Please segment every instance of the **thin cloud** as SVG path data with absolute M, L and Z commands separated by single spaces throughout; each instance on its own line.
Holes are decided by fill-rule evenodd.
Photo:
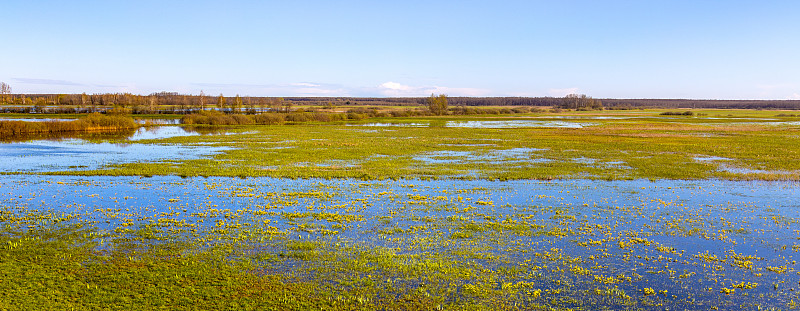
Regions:
M 45 79 L 33 78 L 14 78 L 17 82 L 25 84 L 35 84 L 50 85 L 73 86 L 84 86 L 86 85 L 70 81 L 62 80 Z
M 798 86 L 796 84 L 784 83 L 777 84 L 766 84 L 756 85 L 756 88 L 759 89 L 759 97 L 764 98 L 779 99 L 783 98 L 793 100 L 800 99 L 800 94 L 797 93 Z
M 450 96 L 487 96 L 490 92 L 489 90 L 476 88 L 458 88 L 438 86 L 414 86 L 406 85 L 399 83 L 390 81 L 381 84 L 378 88 L 378 93 L 384 96 L 395 97 L 412 97 L 427 96 L 431 94 L 446 94 Z
M 233 93 L 240 94 L 262 94 L 268 96 L 348 96 L 351 94 L 351 90 L 336 84 L 331 84 L 308 82 L 295 82 L 297 83 L 275 84 L 250 84 L 228 83 L 191 83 L 192 86 L 204 88 L 207 93 L 224 93 L 229 94 Z

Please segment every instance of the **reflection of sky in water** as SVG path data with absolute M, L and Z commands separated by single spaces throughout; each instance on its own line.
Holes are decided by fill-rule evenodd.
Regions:
M 757 282 L 761 285 L 745 292 L 755 297 L 777 293 L 770 284 L 781 284 L 781 289 L 797 285 L 800 277 L 791 263 L 799 259 L 792 247 L 797 242 L 797 199 L 800 195 L 800 184 L 796 182 L 762 182 L 711 180 L 642 180 L 620 181 L 566 180 L 547 181 L 521 180 L 504 182 L 480 180 L 383 180 L 379 181 L 306 179 L 246 178 L 180 178 L 176 176 L 137 177 L 83 176 L 43 176 L 11 175 L 0 179 L 0 211 L 18 214 L 34 210 L 77 215 L 102 230 L 113 230 L 122 223 L 146 224 L 164 218 L 193 225 L 192 232 L 214 235 L 220 222 L 265 223 L 300 239 L 314 241 L 321 233 L 294 230 L 300 224 L 330 228 L 332 221 L 310 217 L 288 220 L 285 213 L 320 212 L 364 216 L 362 220 L 337 230 L 336 243 L 383 247 L 401 245 L 405 253 L 425 255 L 438 250 L 392 243 L 380 232 L 396 228 L 427 227 L 406 238 L 406 244 L 426 238 L 445 239 L 451 230 L 476 224 L 488 231 L 475 234 L 489 237 L 476 239 L 481 252 L 502 255 L 503 264 L 487 267 L 491 269 L 518 267 L 525 260 L 551 265 L 549 260 L 534 258 L 534 252 L 558 250 L 571 258 L 585 258 L 605 254 L 593 259 L 595 275 L 642 275 L 645 281 L 623 282 L 614 286 L 628 292 L 638 292 L 646 285 L 684 295 L 706 295 L 705 288 L 715 287 L 714 293 L 700 298 L 712 300 L 722 285 L 716 280 Z M 545 228 L 567 227 L 571 233 L 563 237 L 532 234 L 496 233 L 486 225 L 522 219 Z M 732 253 L 757 256 L 753 270 L 736 269 L 723 262 L 707 264 L 694 256 L 705 252 L 724 260 Z M 562 278 L 574 282 L 577 290 L 594 290 L 599 285 L 588 278 Z M 763 267 L 789 266 L 790 270 L 784 274 L 771 273 Z M 363 209 L 352 210 L 344 208 L 355 199 L 363 199 Z M 228 213 L 212 211 L 243 210 L 238 221 L 229 219 Z M 597 247 L 578 245 L 608 237 L 609 241 Z M 264 206 L 274 206 L 275 213 L 249 213 Z M 631 245 L 634 238 L 650 241 L 654 245 Z M 446 245 L 474 247 L 471 240 L 461 244 L 457 241 Z M 463 264 L 481 263 L 481 259 L 464 258 Z M 659 251 L 660 246 L 677 249 L 675 254 Z M 678 273 L 652 273 L 667 268 Z M 628 248 L 617 247 L 623 240 L 628 242 Z M 416 197 L 444 199 L 419 201 Z M 395 215 L 391 221 L 384 221 L 386 215 Z M 774 300 L 763 300 L 768 305 L 775 305 Z M 242 196 L 242 190 L 255 196 Z M 300 195 L 322 192 L 326 195 Z M 492 205 L 472 203 L 490 201 Z M 444 250 L 445 257 L 453 250 Z M 577 262 L 576 266 L 591 267 Z
M 180 124 L 181 120 L 182 119 L 135 119 L 136 124 L 150 124 L 169 125 L 175 125 Z
M 385 123 L 373 123 L 351 124 L 346 124 L 346 126 L 357 126 L 378 127 L 426 127 L 430 125 L 426 123 L 398 123 L 394 122 L 388 123 L 389 122 Z
M 185 136 L 192 136 L 199 135 L 199 133 L 190 131 L 186 131 L 184 128 L 176 126 L 160 126 L 158 127 L 142 127 L 138 129 L 135 134 L 127 139 L 135 141 L 135 140 L 158 139 L 174 137 Z
M 34 122 L 49 122 L 68 121 L 74 121 L 79 119 L 55 118 L 0 118 L 0 121 L 13 121 Z
M 425 162 L 431 164 L 436 164 L 485 161 L 491 162 L 510 161 L 524 161 L 532 163 L 540 163 L 549 162 L 552 160 L 540 158 L 531 158 L 532 153 L 546 149 L 526 148 L 512 148 L 510 149 L 491 150 L 483 153 L 468 151 L 452 151 L 448 150 L 429 152 L 413 157 L 413 160 Z
M 448 121 L 445 126 L 447 127 L 470 128 L 510 128 L 533 127 L 572 128 L 583 128 L 583 127 L 595 125 L 594 123 L 584 123 L 560 121 L 549 121 L 527 120 L 506 120 L 502 121 Z
M 222 147 L 167 145 L 129 144 L 91 143 L 78 139 L 67 139 L 59 141 L 41 140 L 27 142 L 0 144 L 0 172 L 34 172 L 57 171 L 80 169 L 97 169 L 110 164 L 118 164 L 136 162 L 151 162 L 176 159 L 196 159 L 201 157 L 215 154 L 228 148 Z

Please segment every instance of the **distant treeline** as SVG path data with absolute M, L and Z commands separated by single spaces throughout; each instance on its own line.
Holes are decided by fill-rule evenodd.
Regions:
M 425 106 L 428 97 L 395 97 L 391 98 L 371 97 L 266 97 L 210 95 L 204 94 L 194 95 L 171 92 L 161 92 L 148 95 L 139 95 L 127 93 L 85 94 L 4 94 L 0 98 L 0 112 L 15 112 L 28 113 L 33 112 L 66 113 L 103 111 L 112 107 L 122 107 L 135 114 L 146 113 L 172 113 L 185 114 L 199 111 L 214 110 L 239 113 L 255 113 L 269 111 L 291 111 L 293 106 L 317 106 L 328 109 L 351 106 Z M 684 99 L 596 99 L 607 109 L 671 108 L 760 109 L 800 109 L 800 100 L 706 100 Z M 565 102 L 565 97 L 448 97 L 449 107 L 486 106 L 506 106 L 553 107 L 561 105 Z

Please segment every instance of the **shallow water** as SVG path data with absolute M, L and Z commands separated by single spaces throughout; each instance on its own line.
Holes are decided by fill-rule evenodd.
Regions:
M 413 160 L 420 161 L 429 164 L 463 163 L 470 162 L 515 162 L 524 161 L 530 163 L 541 163 L 550 162 L 553 160 L 541 158 L 534 158 L 533 156 L 536 152 L 545 150 L 546 149 L 528 148 L 512 148 L 510 149 L 501 149 L 489 150 L 485 152 L 467 151 L 457 151 L 447 150 L 428 152 L 412 157 Z
M 597 125 L 596 123 L 580 122 L 574 122 L 555 120 L 480 120 L 476 121 L 450 121 L 426 123 L 374 123 L 348 124 L 348 126 L 388 127 L 443 127 L 466 128 L 526 128 L 530 127 L 541 128 L 580 128 Z
M 34 122 L 51 122 L 68 121 L 72 121 L 79 120 L 76 118 L 0 118 L 0 121 L 13 121 Z
M 709 304 L 729 307 L 743 303 L 757 303 L 764 306 L 778 306 L 795 296 L 799 279 L 794 261 L 799 259 L 797 242 L 800 184 L 792 182 L 682 181 L 600 181 L 578 180 L 552 181 L 418 181 L 294 180 L 269 178 L 89 177 L 11 175 L 0 180 L 2 212 L 8 215 L 35 211 L 59 215 L 72 214 L 109 232 L 148 223 L 192 225 L 193 231 L 213 235 L 224 225 L 243 225 L 264 223 L 302 241 L 323 239 L 325 230 L 336 229 L 336 241 L 403 249 L 412 252 L 422 251 L 412 246 L 419 239 L 433 239 L 443 244 L 438 252 L 475 248 L 503 259 L 498 261 L 463 259 L 493 269 L 506 269 L 529 264 L 548 267 L 536 282 L 543 288 L 556 289 L 554 276 L 580 291 L 597 289 L 596 276 L 633 276 L 633 280 L 614 284 L 635 297 L 645 287 L 667 290 L 675 299 L 663 298 L 679 308 L 702 309 Z M 364 217 L 339 227 L 333 222 L 294 214 L 321 212 Z M 544 227 L 520 233 L 497 231 L 497 226 L 522 223 Z M 719 293 L 721 287 L 731 288 L 740 282 L 752 282 L 760 284 L 731 296 Z M 736 267 L 731 256 L 749 256 L 750 269 Z M 454 238 L 453 232 L 465 232 L 466 228 L 477 228 L 473 236 Z M 530 234 L 556 227 L 563 235 Z M 563 271 L 585 266 L 590 276 Z M 410 235 L 401 230 L 415 226 L 428 228 Z M 686 299 L 697 301 L 690 305 L 685 304 Z
M 431 125 L 428 123 L 414 123 L 394 122 L 380 122 L 376 123 L 368 123 L 350 124 L 346 124 L 346 126 L 355 126 L 376 127 L 427 127 Z
M 101 168 L 108 165 L 138 162 L 155 162 L 167 160 L 186 159 L 196 159 L 216 154 L 230 148 L 224 147 L 136 144 L 92 143 L 79 139 L 66 139 L 62 140 L 43 140 L 15 143 L 0 143 L 0 172 L 42 172 L 72 170 L 92 170 Z
M 545 128 L 580 128 L 597 125 L 594 123 L 588 123 L 560 121 L 549 121 L 527 120 L 504 120 L 502 121 L 448 121 L 445 125 L 446 127 L 469 128 L 524 128 L 528 127 Z
M 139 140 L 154 139 L 160 139 L 174 137 L 189 136 L 193 136 L 200 135 L 200 133 L 191 130 L 187 130 L 189 127 L 171 126 L 157 126 L 153 127 L 142 127 L 138 128 L 134 134 L 126 139 L 133 141 Z
M 146 124 L 165 125 L 174 125 L 181 124 L 181 119 L 135 119 L 136 124 Z
M 169 160 L 179 160 L 196 159 L 210 156 L 232 148 L 225 147 L 146 144 L 130 143 L 92 142 L 75 138 L 54 139 L 33 140 L 20 142 L 0 143 L 0 172 L 43 172 L 73 170 L 92 170 L 101 168 L 108 165 L 138 162 L 155 162 Z M 139 128 L 128 137 L 118 137 L 111 135 L 108 139 L 125 139 L 129 141 L 154 140 L 176 137 L 189 136 L 229 134 L 225 132 L 210 132 L 201 134 L 190 127 L 174 126 L 153 126 Z

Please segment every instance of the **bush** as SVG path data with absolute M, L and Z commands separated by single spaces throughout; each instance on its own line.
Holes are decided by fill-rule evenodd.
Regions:
M 301 122 L 307 122 L 311 120 L 311 119 L 307 114 L 303 113 L 289 113 L 291 114 L 287 114 L 285 120 L 288 122 L 296 122 L 294 123 Z
M 348 112 L 346 115 L 348 120 L 362 120 L 366 118 L 367 118 L 367 116 L 363 114 L 351 112 Z
M 671 116 L 692 116 L 695 114 L 691 111 L 687 111 L 683 112 L 664 112 L 660 113 L 660 115 Z
M 257 115 L 254 117 L 256 124 L 267 125 L 277 125 L 282 124 L 285 122 L 284 115 L 282 114 L 266 113 L 268 114 L 261 114 Z
M 395 111 L 391 111 L 390 113 L 392 117 L 407 117 L 409 116 L 409 112 L 408 111 L 404 111 L 396 110 Z
M 511 110 L 515 113 L 521 114 L 522 113 L 527 113 L 531 112 L 531 109 L 528 107 L 516 107 Z

